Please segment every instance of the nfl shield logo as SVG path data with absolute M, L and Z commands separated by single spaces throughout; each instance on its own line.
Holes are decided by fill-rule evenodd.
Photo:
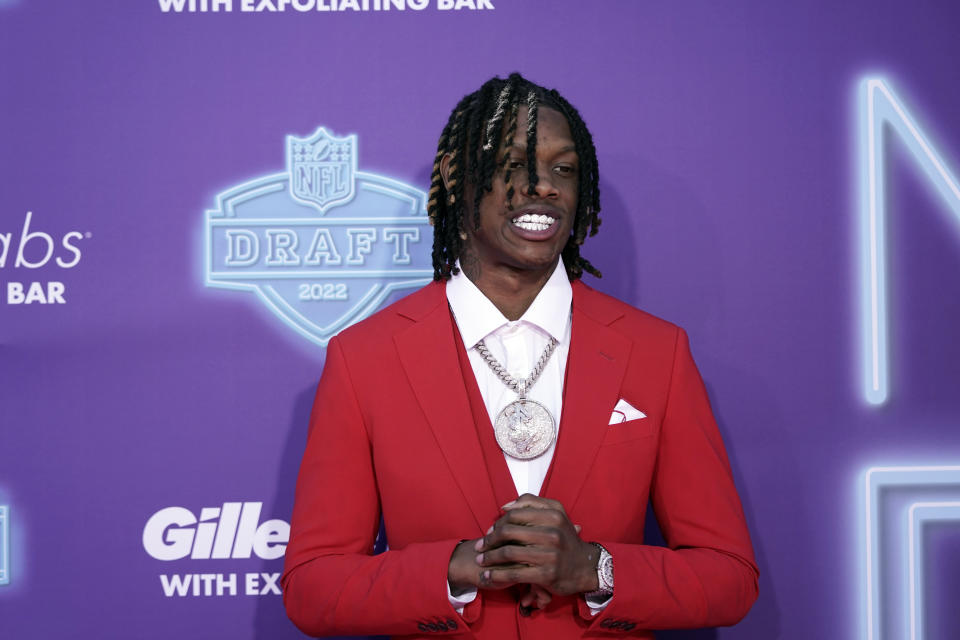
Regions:
M 349 202 L 355 196 L 355 175 L 357 167 L 357 136 L 352 134 L 338 139 L 320 126 L 313 135 L 306 138 L 287 136 L 287 151 L 290 191 L 292 197 L 297 201 L 314 206 L 323 214 L 331 207 Z

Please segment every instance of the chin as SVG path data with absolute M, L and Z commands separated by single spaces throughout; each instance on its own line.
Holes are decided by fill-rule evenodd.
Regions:
M 516 262 L 518 268 L 534 270 L 538 270 L 554 266 L 559 258 L 559 252 L 551 255 L 533 256 L 525 256 Z

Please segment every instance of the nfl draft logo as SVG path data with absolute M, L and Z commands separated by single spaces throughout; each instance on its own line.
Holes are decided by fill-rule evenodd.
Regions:
M 392 292 L 424 285 L 432 279 L 433 271 L 429 248 L 432 240 L 423 191 L 393 179 L 357 170 L 357 135 L 337 137 L 321 127 L 308 137 L 287 136 L 286 144 L 286 171 L 257 178 L 223 191 L 216 197 L 217 207 L 205 212 L 205 282 L 206 286 L 252 292 L 283 322 L 314 343 L 325 346 L 333 334 L 375 312 Z

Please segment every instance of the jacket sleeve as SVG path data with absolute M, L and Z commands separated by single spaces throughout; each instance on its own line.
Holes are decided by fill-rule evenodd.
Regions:
M 595 617 L 591 626 L 614 630 L 691 628 L 733 625 L 745 616 L 758 595 L 758 572 L 747 527 L 724 446 L 713 416 L 702 380 L 692 359 L 686 334 L 678 329 L 670 381 L 651 486 L 651 503 L 667 545 L 663 547 L 599 541 L 613 555 L 615 593 L 606 609 Z M 590 616 L 583 603 L 580 615 Z
M 305 453 L 299 470 L 291 528 L 282 580 L 284 601 L 288 615 L 297 627 L 309 635 L 413 634 L 425 632 L 464 632 L 466 625 L 447 600 L 446 583 L 449 560 L 458 540 L 444 540 L 411 544 L 402 549 L 372 555 L 381 512 L 369 438 L 344 354 L 337 337 L 329 343 L 326 363 L 314 401 Z

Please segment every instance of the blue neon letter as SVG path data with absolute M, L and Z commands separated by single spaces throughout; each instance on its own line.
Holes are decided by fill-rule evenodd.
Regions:
M 886 281 L 886 249 L 883 144 L 885 125 L 897 133 L 930 183 L 934 185 L 960 223 L 960 185 L 886 80 L 878 77 L 866 77 L 861 83 L 858 105 L 859 133 L 858 154 L 861 264 L 860 268 L 861 300 L 863 386 L 866 400 L 872 404 L 883 404 L 888 393 L 888 365 Z

